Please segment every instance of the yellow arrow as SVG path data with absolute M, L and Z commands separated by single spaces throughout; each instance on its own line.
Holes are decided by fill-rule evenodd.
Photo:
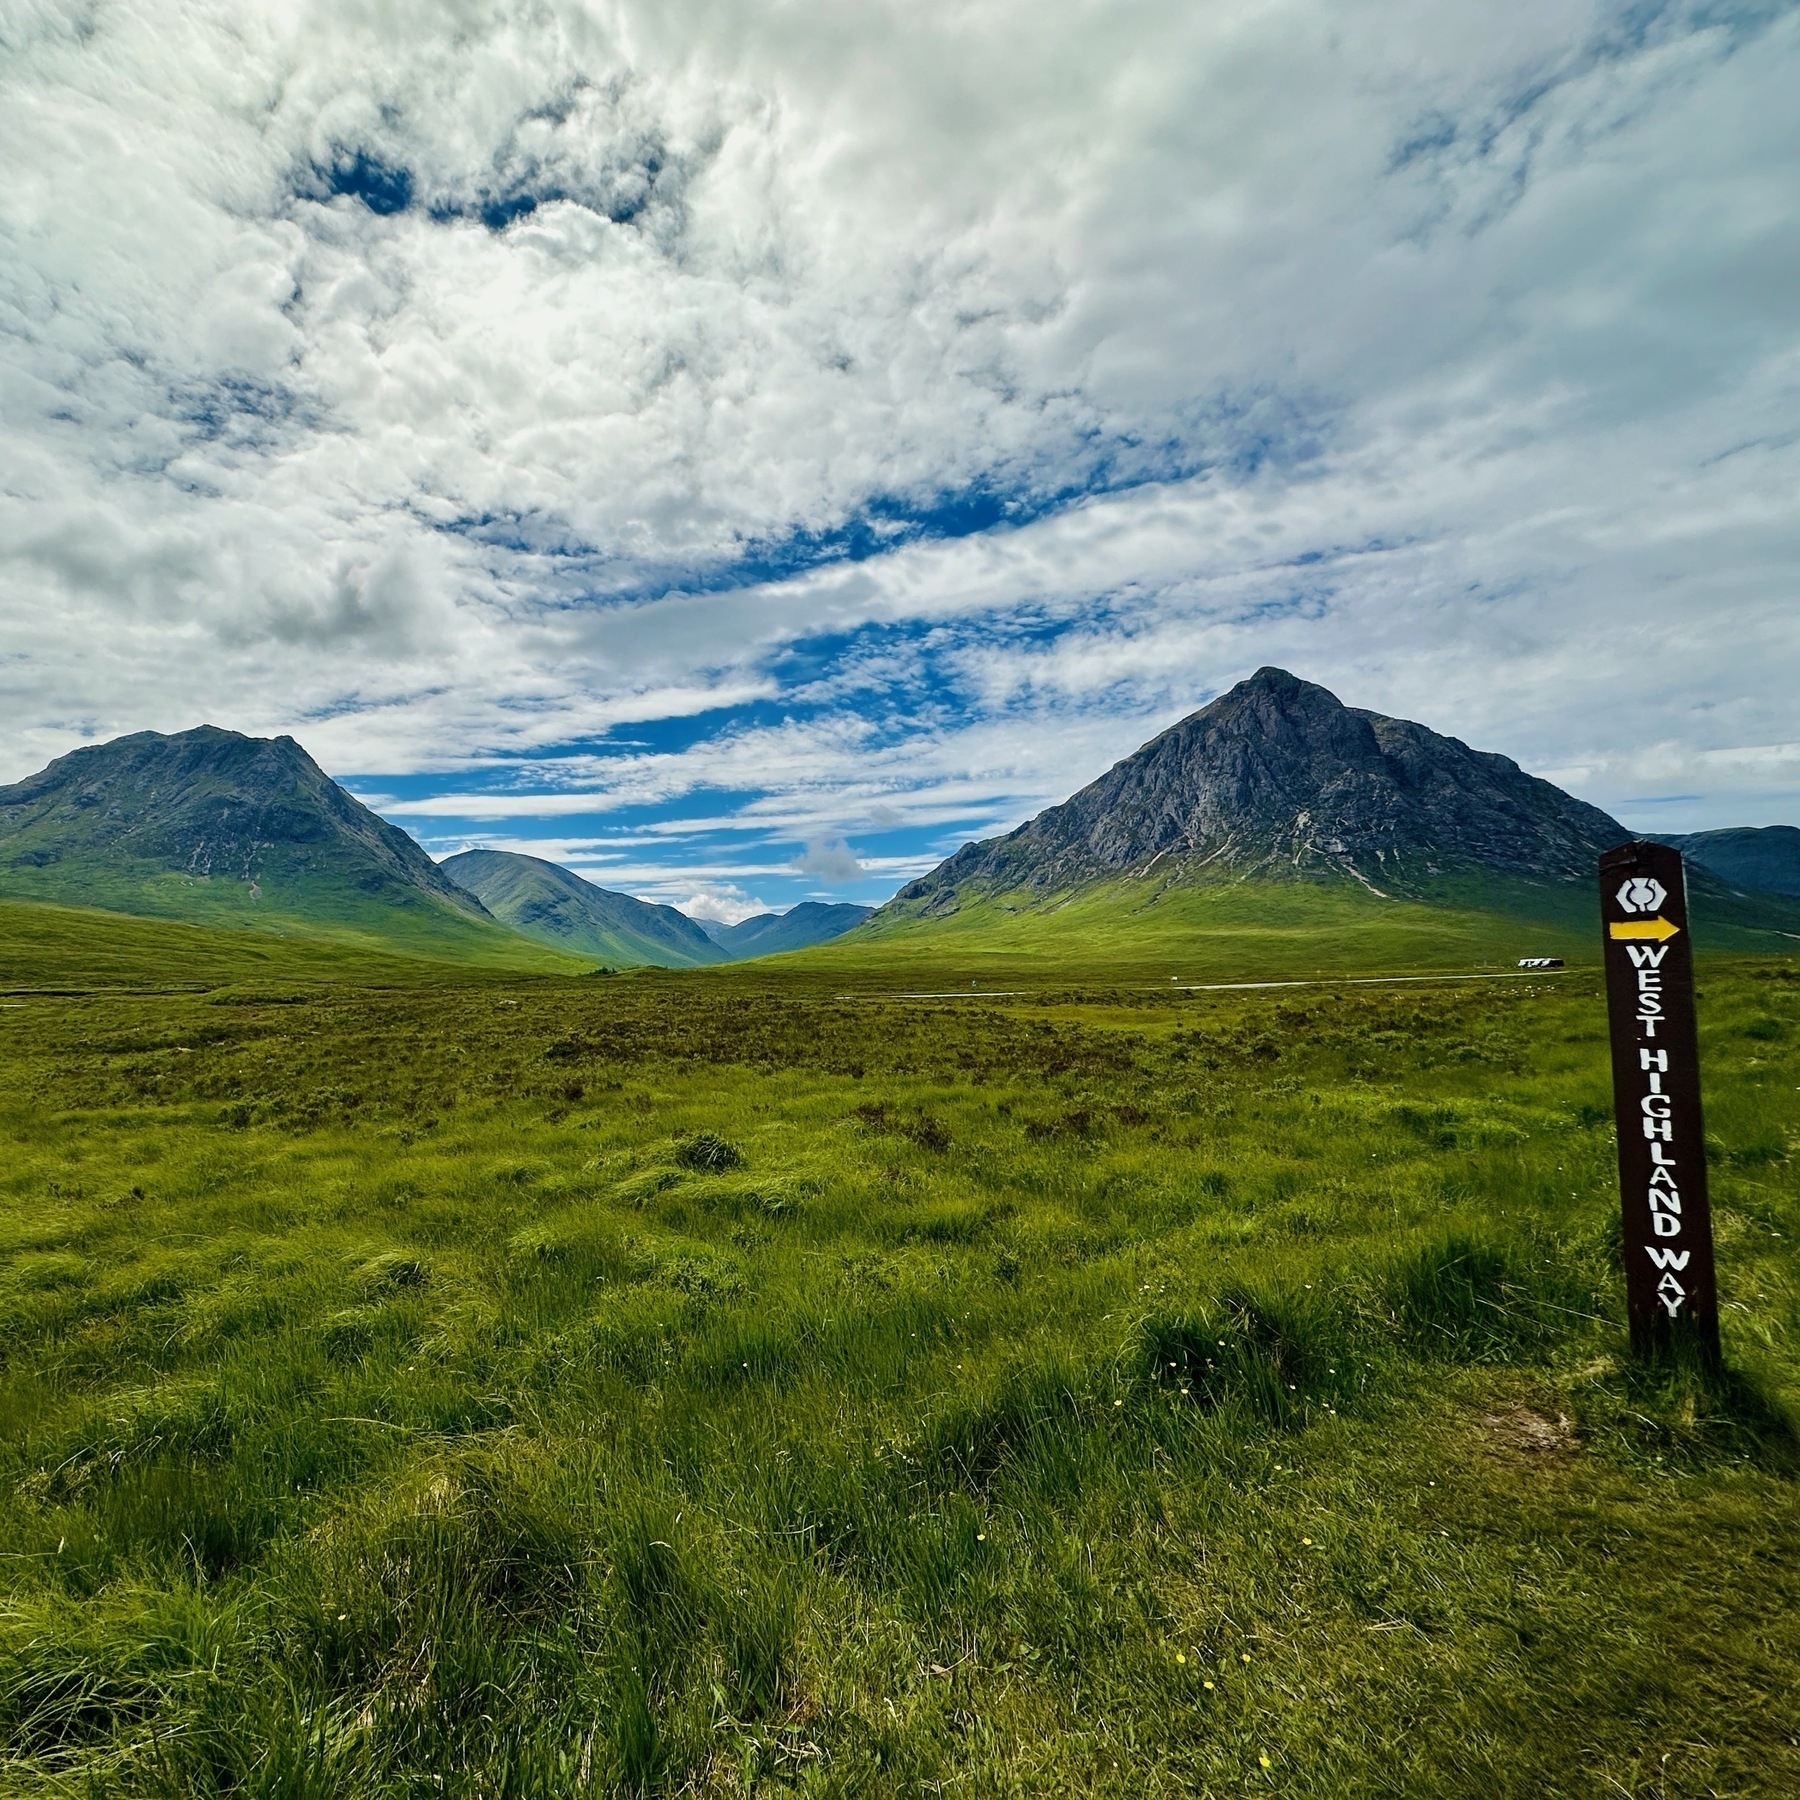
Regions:
M 1664 940 L 1678 934 L 1680 928 L 1659 916 L 1649 921 L 1614 922 L 1609 925 L 1609 936 L 1615 940 L 1634 940 L 1639 939 Z

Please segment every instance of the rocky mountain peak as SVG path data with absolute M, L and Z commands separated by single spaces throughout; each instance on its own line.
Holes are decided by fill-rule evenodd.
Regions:
M 1063 804 L 1049 809 L 1007 836 L 967 846 L 930 875 L 902 890 L 899 900 L 948 910 L 960 889 L 1056 891 L 1110 876 L 1349 878 L 1379 892 L 1406 891 L 1457 869 L 1485 868 L 1549 880 L 1588 879 L 1600 851 L 1631 836 L 1615 820 L 1498 755 L 1479 751 L 1421 725 L 1346 706 L 1329 690 L 1276 667 L 1265 667 L 1155 738 Z

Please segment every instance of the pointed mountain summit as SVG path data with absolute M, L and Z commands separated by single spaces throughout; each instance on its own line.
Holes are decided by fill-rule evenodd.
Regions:
M 500 921 L 548 946 L 609 964 L 681 967 L 726 961 L 729 956 L 695 923 L 677 909 L 599 887 L 559 865 L 518 853 L 479 849 L 453 855 L 439 865 L 445 874 L 477 897 Z
M 409 835 L 384 821 L 324 773 L 293 738 L 258 739 L 208 725 L 172 735 L 144 732 L 72 751 L 20 783 L 0 788 L 0 896 L 154 916 L 359 932 L 414 950 L 483 960 L 539 954 L 493 920 L 479 901 L 448 878 Z
M 1632 836 L 1616 821 L 1499 755 L 1481 752 L 1423 726 L 1344 706 L 1328 689 L 1267 666 L 1151 741 L 1080 792 L 1003 837 L 970 845 L 900 892 L 892 906 L 927 916 L 955 911 L 965 894 L 1024 890 L 1035 897 L 1120 877 L 1350 879 L 1379 894 L 1419 893 L 1436 877 L 1474 868 L 1553 883 L 1591 879 L 1599 852 Z

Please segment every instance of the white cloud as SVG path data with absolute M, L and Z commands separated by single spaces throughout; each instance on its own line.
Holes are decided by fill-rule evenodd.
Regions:
M 824 883 L 834 886 L 855 882 L 864 875 L 866 869 L 844 839 L 814 840 L 808 843 L 795 866 L 796 872 L 809 875 Z
M 1794 806 L 1792 573 L 1800 549 L 1799 16 L 1525 0 L 1445 9 L 1422 1 L 899 5 L 743 12 L 693 0 L 543 3 L 61 6 L 39 2 L 0 23 L 0 394 L 0 769 L 13 778 L 86 736 L 214 722 L 297 733 L 334 770 L 469 771 L 533 757 L 508 793 L 408 798 L 409 819 L 546 820 L 743 793 L 742 831 L 822 847 L 869 830 L 1005 823 L 1070 789 L 1226 682 L 1269 660 L 1566 777 L 1602 804 L 1693 789 L 1724 817 Z M 752 582 L 770 548 L 867 518 L 869 501 L 990 491 L 1035 505 L 1103 478 L 1167 475 L 1009 528 Z M 675 749 L 602 756 L 581 748 L 612 730 L 756 704 L 796 708 Z M 830 633 L 854 642 L 823 667 L 784 660 Z
M 675 891 L 680 897 L 667 900 L 692 919 L 731 925 L 771 909 L 735 885 L 713 882 L 697 887 L 677 887 Z

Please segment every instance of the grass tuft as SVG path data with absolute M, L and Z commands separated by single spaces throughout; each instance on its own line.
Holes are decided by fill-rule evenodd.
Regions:
M 1455 1232 L 1395 1260 L 1385 1277 L 1385 1298 L 1408 1342 L 1426 1354 L 1464 1360 L 1506 1360 L 1526 1344 L 1544 1342 L 1564 1329 L 1555 1304 L 1539 1291 L 1547 1285 L 1527 1258 L 1512 1245 Z
M 684 1140 L 675 1150 L 675 1161 L 683 1167 L 708 1173 L 720 1173 L 745 1167 L 747 1159 L 740 1147 L 710 1131 L 702 1131 Z

